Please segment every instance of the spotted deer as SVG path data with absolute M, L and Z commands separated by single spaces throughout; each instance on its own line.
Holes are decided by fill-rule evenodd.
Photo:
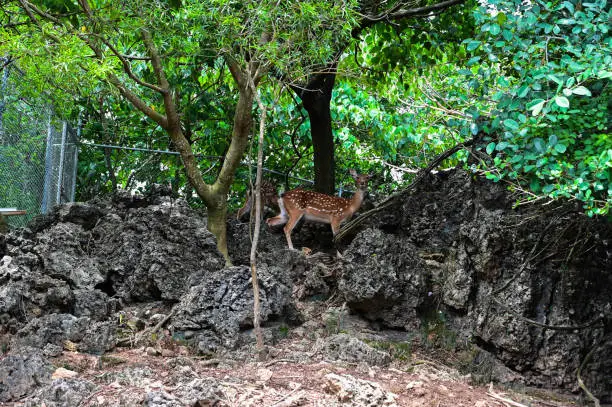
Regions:
M 270 181 L 266 180 L 262 180 L 260 192 L 261 192 L 261 196 L 262 208 L 266 206 L 271 207 L 275 209 L 278 208 L 278 199 L 279 199 L 276 185 Z M 254 195 L 250 189 L 247 193 L 246 200 L 243 206 L 238 210 L 237 215 L 237 219 L 240 220 L 246 213 L 250 214 L 254 199 L 253 200 Z
M 351 168 L 350 173 L 354 179 L 358 189 L 351 199 L 332 196 L 299 188 L 283 193 L 278 200 L 280 212 L 277 216 L 266 220 L 269 226 L 285 225 L 284 230 L 289 248 L 293 249 L 291 234 L 293 229 L 302 217 L 307 220 L 330 224 L 334 236 L 338 231 L 341 223 L 351 217 L 360 207 L 367 191 L 368 182 L 372 175 L 358 174 Z

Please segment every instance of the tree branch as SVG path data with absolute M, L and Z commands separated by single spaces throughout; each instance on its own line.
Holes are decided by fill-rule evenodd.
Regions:
M 61 43 L 58 37 L 50 33 L 44 31 L 40 23 L 33 14 L 31 10 L 34 10 L 35 13 L 44 18 L 48 18 L 52 21 L 61 24 L 61 22 L 58 22 L 54 17 L 43 12 L 35 6 L 25 0 L 19 0 L 20 4 L 30 19 L 39 29 L 42 34 L 52 39 L 55 43 Z
M 420 7 L 403 9 L 402 7 L 405 3 L 400 3 L 389 9 L 377 15 L 372 15 L 362 14 L 363 18 L 359 25 L 353 29 L 352 34 L 353 37 L 357 37 L 364 29 L 370 27 L 379 22 L 384 21 L 390 21 L 413 17 L 426 17 L 435 12 L 439 12 L 456 5 L 465 3 L 466 0 L 447 0 L 436 4 Z
M 139 85 L 149 88 L 155 91 L 163 94 L 165 90 L 157 86 L 149 83 L 142 80 L 135 75 L 132 70 L 130 62 L 104 37 L 100 35 L 96 34 L 90 34 L 94 35 L 102 41 L 120 61 L 126 74 Z
M 123 96 L 139 110 L 151 119 L 160 125 L 163 129 L 167 130 L 168 126 L 168 121 L 166 117 L 160 113 L 154 110 L 149 106 L 133 92 L 124 85 L 117 76 L 113 74 L 109 74 L 108 81 L 118 89 Z
M 231 74 L 238 86 L 240 88 L 244 87 L 243 80 L 244 74 L 240 68 L 237 62 L 232 56 L 226 54 L 225 59 L 226 61 Z
M 163 96 L 167 120 L 167 126 L 175 130 L 180 128 L 180 118 L 170 90 L 170 85 L 166 77 L 159 54 L 152 39 L 151 34 L 147 29 L 142 29 L 142 35 L 143 41 L 151 58 L 151 62 L 156 76 L 161 87 L 160 90 Z

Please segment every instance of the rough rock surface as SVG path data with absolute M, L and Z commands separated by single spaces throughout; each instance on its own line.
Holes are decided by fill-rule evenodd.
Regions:
M 114 202 L 94 201 L 87 203 L 74 203 L 60 206 L 48 215 L 34 219 L 30 228 L 14 232 L 4 237 L 3 257 L 0 263 L 0 333 L 19 334 L 25 344 L 41 347 L 46 343 L 58 343 L 65 339 L 77 341 L 87 337 L 86 327 L 92 325 L 92 337 L 100 334 L 112 341 L 112 334 L 95 321 L 104 321 L 120 307 L 119 302 L 154 300 L 178 301 L 189 287 L 189 276 L 197 272 L 212 272 L 221 269 L 224 263 L 217 251 L 214 238 L 206 229 L 206 221 L 180 201 L 172 201 L 167 197 L 157 197 L 148 201 L 130 196 L 118 196 Z M 105 344 L 98 343 L 92 346 L 101 350 L 110 348 Z M 28 333 L 33 333 L 36 337 L 27 339 Z M 36 332 L 39 328 L 48 332 Z
M 337 334 L 320 340 L 316 347 L 316 349 L 321 351 L 327 359 L 343 361 L 351 363 L 364 363 L 370 366 L 383 366 L 388 365 L 391 361 L 391 357 L 387 352 L 383 352 L 375 349 L 366 343 L 356 338 L 346 334 Z
M 327 392 L 336 395 L 339 402 L 349 405 L 362 407 L 371 406 L 397 406 L 395 399 L 395 395 L 382 389 L 378 384 L 367 380 L 359 379 L 349 375 L 341 375 L 330 373 L 325 376 L 326 381 L 323 388 Z
M 340 284 L 352 310 L 370 318 L 373 312 L 354 300 L 355 292 L 379 291 L 378 297 L 396 300 L 395 306 L 417 311 L 409 314 L 434 343 L 474 343 L 476 357 L 484 352 L 505 365 L 505 369 L 487 368 L 491 375 L 483 380 L 504 380 L 511 377 L 530 385 L 576 389 L 575 373 L 587 353 L 595 347 L 596 358 L 591 359 L 583 370 L 583 378 L 602 399 L 612 401 L 612 383 L 608 372 L 612 371 L 611 307 L 612 275 L 612 225 L 604 219 L 589 219 L 571 202 L 513 208 L 515 200 L 503 186 L 473 177 L 462 171 L 451 171 L 429 176 L 411 193 L 404 196 L 395 206 L 367 221 L 364 227 L 377 228 L 386 233 L 364 230 L 354 241 L 348 252 L 360 263 L 367 262 L 375 283 L 362 279 L 345 288 L 361 264 L 350 267 Z M 415 254 L 424 261 L 415 263 L 425 279 L 417 284 L 408 284 L 416 298 L 409 296 L 397 303 L 397 296 L 378 288 L 381 273 L 396 285 L 398 280 L 390 267 L 385 268 L 376 258 L 393 259 L 393 264 L 414 264 Z M 376 319 L 389 327 L 397 326 L 388 314 Z M 368 258 L 368 246 L 376 256 Z M 423 281 L 427 283 L 426 290 L 419 284 Z M 545 329 L 542 324 L 554 328 Z
M 30 394 L 37 388 L 43 384 L 50 382 L 52 373 L 54 369 L 48 361 L 35 349 L 22 349 L 22 353 L 20 354 L 6 356 L 0 359 L 0 402 L 5 402 L 18 400 Z
M 89 395 L 95 391 L 96 387 L 93 383 L 85 380 L 60 378 L 55 380 L 49 384 L 36 391 L 36 394 L 25 402 L 25 406 L 32 407 L 44 405 L 50 407 L 78 406 L 89 397 Z
M 250 269 L 245 266 L 236 266 L 203 276 L 193 275 L 194 284 L 177 306 L 172 325 L 175 330 L 180 332 L 189 331 L 196 337 L 199 351 L 207 353 L 216 351 L 219 345 L 228 348 L 235 348 L 241 339 L 240 332 L 253 326 L 253 295 Z M 258 270 L 260 292 L 261 316 L 263 320 L 282 320 L 297 315 L 292 302 L 292 289 L 290 275 L 283 269 L 277 266 L 267 266 L 261 265 Z M 285 323 L 295 323 L 295 320 L 286 320 Z
M 426 282 L 427 271 L 425 264 L 419 257 L 415 246 L 400 237 L 371 228 L 359 233 L 345 253 L 346 262 L 338 287 L 350 307 L 368 319 L 374 321 L 381 321 L 386 327 L 412 330 L 419 326 L 416 309 L 426 300 L 427 287 Z
M 268 344 L 288 331 L 287 325 L 303 322 L 302 312 L 318 304 L 350 314 L 351 326 L 368 332 L 369 338 L 391 338 L 409 347 L 413 341 L 463 352 L 472 375 L 486 382 L 493 380 L 577 391 L 575 371 L 583 362 L 582 379 L 603 402 L 612 402 L 612 337 L 610 293 L 612 289 L 612 225 L 604 220 L 586 218 L 573 203 L 512 207 L 516 199 L 500 185 L 492 184 L 458 170 L 432 175 L 386 211 L 366 220 L 355 237 L 343 241 L 344 260 L 321 256 L 320 249 L 333 249 L 329 226 L 306 223 L 293 230 L 295 246 L 309 247 L 314 253 L 288 251 L 283 233 L 263 228 L 258 254 L 263 323 Z M 196 351 L 207 354 L 252 343 L 252 294 L 248 262 L 249 224 L 228 220 L 229 250 L 237 267 L 226 269 L 204 218 L 181 201 L 164 196 L 140 197 L 120 194 L 111 201 L 66 204 L 31 223 L 30 228 L 0 236 L 0 347 L 10 352 L 0 360 L 0 400 L 15 400 L 50 386 L 47 358 L 60 357 L 63 348 L 102 355 L 118 343 L 131 343 L 142 330 L 163 322 L 170 329 L 148 337 L 166 337 L 170 343 L 185 341 Z M 386 365 L 386 357 L 369 351 L 367 345 L 339 335 L 330 337 L 322 353 L 338 361 L 345 357 L 333 349 L 355 346 L 363 356 L 377 355 L 367 363 Z M 137 382 L 149 391 L 137 395 L 125 394 L 125 403 L 141 403 L 145 400 L 173 403 L 166 393 L 180 401 L 196 399 L 153 386 L 154 377 Z M 305 336 L 320 338 L 320 322 L 314 318 L 301 328 Z M 197 384 L 189 374 L 183 388 L 202 386 L 202 394 L 215 394 L 215 385 Z M 63 383 L 54 388 L 58 394 L 69 394 L 74 387 L 87 391 L 88 385 Z M 339 318 L 326 334 L 345 332 Z M 174 352 L 150 346 L 154 355 Z M 313 349 L 299 348 L 304 356 Z M 2 387 L 9 379 L 15 386 Z M 125 372 L 116 380 L 128 380 Z M 586 354 L 596 355 L 585 362 Z

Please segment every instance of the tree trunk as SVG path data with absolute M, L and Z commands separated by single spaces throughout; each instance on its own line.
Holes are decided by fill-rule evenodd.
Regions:
M 231 262 L 227 246 L 227 230 L 226 226 L 227 206 L 226 199 L 228 194 L 224 194 L 220 199 L 216 199 L 219 205 L 206 204 L 207 208 L 208 226 L 209 231 L 216 237 L 218 250 L 223 256 L 226 262 L 226 266 L 231 266 Z
M 313 75 L 305 88 L 293 87 L 294 91 L 301 100 L 309 116 L 311 127 L 311 135 L 314 153 L 315 188 L 319 193 L 334 194 L 335 188 L 335 171 L 334 144 L 332 128 L 330 104 L 336 75 L 334 72 L 336 68 L 335 64 L 328 67 L 327 72 Z
M 205 184 L 190 146 L 179 127 L 172 128 L 170 132 L 171 138 L 183 161 L 189 181 L 205 204 L 208 212 L 208 229 L 216 237 L 218 250 L 224 256 L 227 266 L 231 266 L 231 260 L 228 253 L 227 242 L 226 217 L 227 213 L 227 197 L 232 184 L 235 172 L 246 149 L 252 124 L 252 108 L 254 97 L 253 92 L 248 87 L 240 89 L 240 94 L 235 113 L 231 142 L 225 157 L 223 165 L 215 183 L 210 186 Z

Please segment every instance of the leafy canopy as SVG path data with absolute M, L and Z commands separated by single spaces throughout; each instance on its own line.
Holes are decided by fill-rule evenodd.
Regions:
M 612 187 L 612 139 L 609 135 L 612 67 L 612 38 L 609 31 L 611 11 L 604 0 L 586 3 L 569 1 L 555 2 L 534 1 L 526 3 L 514 0 L 494 0 L 477 8 L 473 13 L 479 28 L 474 37 L 464 42 L 470 58 L 459 73 L 467 80 L 472 90 L 480 94 L 472 112 L 474 119 L 479 120 L 479 127 L 489 135 L 486 151 L 494 160 L 485 164 L 488 177 L 494 180 L 506 179 L 528 192 L 532 198 L 569 198 L 582 201 L 588 214 L 606 214 L 610 210 Z

